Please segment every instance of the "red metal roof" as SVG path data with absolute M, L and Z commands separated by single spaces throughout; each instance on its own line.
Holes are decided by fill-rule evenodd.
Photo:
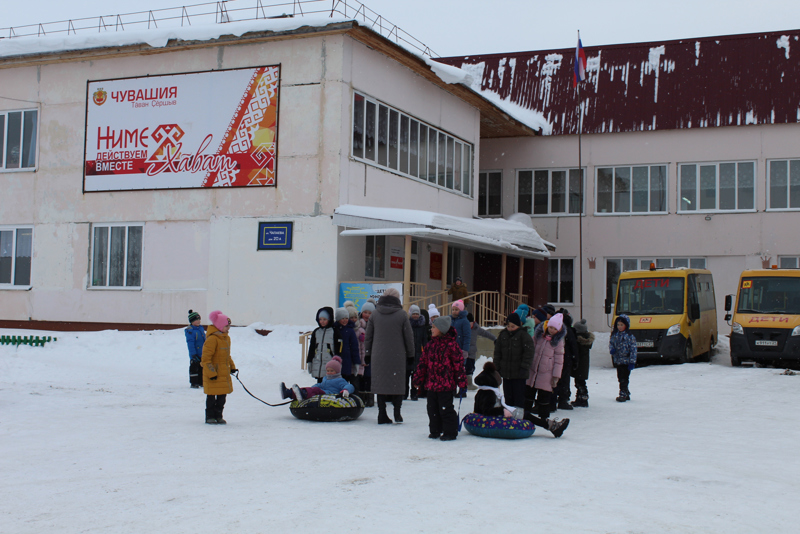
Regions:
M 594 47 L 584 47 L 588 63 L 587 80 L 579 85 L 583 114 L 583 133 L 625 132 L 754 124 L 800 123 L 800 30 Z M 436 59 L 444 63 L 468 69 L 476 76 L 473 88 L 493 91 L 525 108 L 541 112 L 550 124 L 552 135 L 577 134 L 577 94 L 573 86 L 574 48 Z

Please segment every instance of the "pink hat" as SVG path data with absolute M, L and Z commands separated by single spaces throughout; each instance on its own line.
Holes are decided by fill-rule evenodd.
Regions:
M 326 369 L 333 369 L 337 374 L 341 374 L 341 365 L 342 359 L 338 356 L 334 356 L 326 365 Z
M 552 327 L 559 331 L 560 331 L 563 325 L 563 316 L 560 312 L 551 317 L 548 323 L 548 327 Z
M 454 302 L 453 301 L 452 307 L 454 307 L 460 310 L 460 311 L 464 311 L 465 307 L 463 300 L 458 300 Z
M 231 323 L 230 322 L 229 318 L 220 311 L 216 310 L 209 313 L 209 319 L 214 326 L 220 331 L 223 331 L 225 326 Z

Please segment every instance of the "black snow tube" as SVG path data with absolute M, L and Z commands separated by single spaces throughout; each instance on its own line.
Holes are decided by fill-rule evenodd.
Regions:
M 349 421 L 357 419 L 363 412 L 365 406 L 363 402 L 358 396 L 354 395 L 347 397 L 340 397 L 336 395 L 317 395 L 301 401 L 292 401 L 290 408 L 291 413 L 298 419 L 325 422 L 334 422 Z

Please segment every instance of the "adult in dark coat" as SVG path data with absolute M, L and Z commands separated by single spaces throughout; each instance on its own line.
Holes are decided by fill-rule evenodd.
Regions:
M 379 409 L 378 424 L 392 423 L 386 412 L 386 402 L 391 401 L 394 406 L 394 414 L 396 422 L 402 422 L 401 407 L 405 390 L 406 362 L 414 359 L 415 346 L 411 325 L 399 299 L 399 291 L 390 287 L 379 300 L 375 311 L 368 322 L 365 340 L 365 362 L 372 369 L 371 391 L 377 395 Z
M 526 382 L 529 376 L 534 357 L 534 345 L 533 340 L 521 326 L 521 319 L 515 312 L 508 316 L 506 329 L 499 334 L 495 343 L 493 360 L 496 368 L 503 380 L 503 390 L 506 401 L 509 405 L 520 407 L 524 406 Z

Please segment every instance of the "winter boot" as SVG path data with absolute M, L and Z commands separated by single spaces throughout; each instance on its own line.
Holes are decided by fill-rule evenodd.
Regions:
M 214 424 L 214 425 L 218 424 L 217 421 L 216 417 L 212 417 L 214 416 L 208 410 L 205 411 L 206 415 L 206 421 L 205 419 L 206 424 Z
M 629 391 L 624 390 L 620 390 L 619 395 L 616 399 L 617 402 L 625 402 L 629 400 L 630 400 L 630 395 Z
M 474 391 L 478 389 L 478 387 L 474 384 L 473 379 L 473 375 L 468 375 L 467 378 L 467 389 L 470 391 Z
M 439 439 L 441 435 L 442 434 L 436 433 L 430 433 L 428 437 L 430 439 Z
M 401 413 L 402 400 L 402 396 L 397 396 L 393 399 L 394 413 L 394 419 L 396 423 L 403 423 L 403 419 Z
M 292 387 L 292 391 L 294 394 L 294 399 L 298 401 L 298 402 L 303 400 L 304 399 L 302 389 L 296 384 L 295 383 Z
M 585 394 L 578 393 L 575 400 L 570 404 L 574 407 L 581 407 L 588 408 L 588 395 L 583 395 Z
M 569 403 L 568 399 L 560 399 L 557 404 L 558 409 L 567 410 L 573 410 L 573 405 Z
M 379 409 L 378 418 L 378 424 L 391 424 L 394 422 L 388 416 L 386 409 L 386 399 L 384 395 L 378 395 L 378 411 Z
M 412 388 L 411 391 L 410 396 L 410 400 L 413 401 L 418 401 L 418 389 L 416 388 Z
M 280 391 L 281 399 L 291 399 L 292 397 L 292 391 L 288 388 L 286 386 L 284 382 L 281 382 L 280 387 Z
M 548 430 L 552 433 L 555 438 L 559 438 L 563 434 L 564 430 L 568 427 L 570 419 L 557 420 L 559 419 L 547 419 L 548 426 Z
M 439 439 L 442 441 L 450 441 L 455 440 L 457 439 L 457 435 L 451 435 L 443 434 Z

